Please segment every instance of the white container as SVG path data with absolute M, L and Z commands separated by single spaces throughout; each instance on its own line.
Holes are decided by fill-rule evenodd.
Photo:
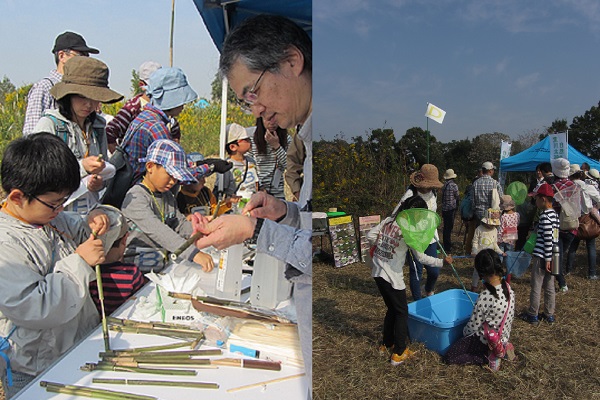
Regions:
M 292 285 L 285 277 L 285 263 L 273 257 L 263 253 L 257 253 L 254 261 L 250 295 L 250 303 L 253 305 L 274 309 L 280 302 L 289 298 L 291 294 Z
M 216 297 L 229 300 L 240 301 L 242 285 L 242 268 L 243 244 L 237 244 L 221 251 L 221 255 L 219 261 L 217 275 L 215 293 Z

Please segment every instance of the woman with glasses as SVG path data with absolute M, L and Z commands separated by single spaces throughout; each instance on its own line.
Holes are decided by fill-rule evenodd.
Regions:
M 99 192 L 104 186 L 106 180 L 114 174 L 114 169 L 104 161 L 107 157 L 107 142 L 105 129 L 106 121 L 96 113 L 101 103 L 115 103 L 124 97 L 108 87 L 108 80 L 109 72 L 108 68 L 102 61 L 87 57 L 74 57 L 66 62 L 62 81 L 53 86 L 50 92 L 57 102 L 58 109 L 47 110 L 35 127 L 34 132 L 49 132 L 53 133 L 66 142 L 69 147 L 79 161 L 82 185 L 67 203 L 66 209 L 83 214 L 87 213 L 99 200 Z

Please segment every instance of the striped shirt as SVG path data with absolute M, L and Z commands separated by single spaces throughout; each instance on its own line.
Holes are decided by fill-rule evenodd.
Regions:
M 275 151 L 268 142 L 266 145 L 267 149 L 266 154 L 259 154 L 256 144 L 251 137 L 251 148 L 248 154 L 255 160 L 258 172 L 259 184 L 260 190 L 264 190 L 275 197 L 281 199 L 285 199 L 284 190 L 284 181 L 283 174 L 287 166 L 287 155 L 286 150 L 281 146 Z M 287 136 L 288 148 L 291 141 L 290 135 Z
M 551 261 L 552 257 L 552 249 L 553 245 L 558 244 L 558 240 L 559 220 L 558 215 L 551 207 L 550 209 L 546 209 L 540 213 L 537 231 L 537 237 L 534 249 L 532 255 L 539 257 L 547 261 Z
M 32 134 L 37 123 L 47 109 L 53 109 L 57 108 L 55 99 L 50 93 L 50 89 L 57 83 L 61 82 L 63 76 L 55 69 L 50 72 L 48 77 L 44 78 L 33 85 L 30 90 L 27 97 L 27 107 L 23 129 L 23 136 Z

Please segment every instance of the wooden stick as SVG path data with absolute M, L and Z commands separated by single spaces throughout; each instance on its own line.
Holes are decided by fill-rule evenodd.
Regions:
M 239 391 L 262 386 L 267 385 L 272 383 L 276 383 L 301 377 L 305 375 L 305 373 L 300 373 L 302 374 L 298 374 L 280 378 L 270 380 L 242 386 L 233 388 L 227 390 L 228 393 Z
M 124 392 L 101 389 L 75 385 L 66 385 L 58 383 L 44 381 L 40 381 L 40 386 L 45 387 L 47 391 L 51 392 L 69 394 L 86 397 L 114 400 L 120 399 L 133 400 L 157 400 L 157 398 L 152 396 L 140 395 Z
M 231 366 L 246 368 L 279 371 L 281 370 L 281 363 L 277 362 L 261 360 L 244 359 L 230 358 L 220 359 L 213 360 L 210 362 L 214 365 Z
M 135 367 L 127 367 L 104 363 L 86 363 L 86 365 L 80 367 L 81 371 L 91 372 L 96 370 L 107 371 L 141 373 L 165 375 L 179 375 L 194 376 L 198 374 L 195 370 L 176 369 L 164 368 L 155 368 Z
M 100 303 L 101 308 L 102 324 L 102 328 L 105 350 L 106 351 L 110 351 L 110 338 L 105 310 L 103 289 L 103 285 L 101 273 L 101 268 L 99 264 L 95 266 L 97 282 L 97 286 Z

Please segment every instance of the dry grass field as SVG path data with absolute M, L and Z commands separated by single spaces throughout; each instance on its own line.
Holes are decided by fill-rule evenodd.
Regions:
M 479 366 L 451 366 L 444 364 L 438 354 L 425 348 L 423 344 L 414 342 L 409 345 L 410 349 L 418 351 L 416 357 L 397 367 L 390 366 L 386 357 L 379 354 L 377 345 L 380 340 L 385 305 L 365 263 L 357 263 L 336 269 L 333 264 L 314 259 L 313 316 L 314 364 L 313 383 L 315 399 L 518 399 L 600 399 L 600 281 L 590 281 L 585 278 L 587 271 L 585 248 L 581 245 L 577 257 L 578 269 L 567 278 L 569 292 L 557 294 L 556 324 L 533 326 L 517 318 L 513 325 L 511 340 L 515 345 L 518 358 L 514 363 L 504 362 L 499 372 L 493 373 Z M 516 294 L 516 313 L 525 310 L 529 300 L 529 271 L 519 279 L 513 279 L 512 286 Z M 443 268 L 436 287 L 436 293 L 460 286 L 450 268 Z M 472 271 L 472 259 L 461 259 L 454 264 L 464 284 L 469 288 Z M 410 289 L 406 288 L 410 303 Z

